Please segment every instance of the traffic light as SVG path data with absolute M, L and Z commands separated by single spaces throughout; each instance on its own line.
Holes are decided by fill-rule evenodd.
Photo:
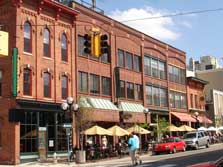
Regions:
M 108 36 L 105 34 L 104 34 L 100 36 L 100 53 L 102 54 L 109 53 L 109 48 L 107 40 L 108 40 Z
M 92 52 L 92 36 L 88 34 L 85 34 L 84 37 L 85 40 L 84 45 L 84 53 L 89 54 L 93 53 Z

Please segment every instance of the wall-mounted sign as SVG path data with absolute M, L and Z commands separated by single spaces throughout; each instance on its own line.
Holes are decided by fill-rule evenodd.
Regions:
M 8 37 L 9 39 L 8 32 L 0 31 L 0 56 L 8 56 L 8 42 L 9 44 L 8 40 L 9 41 Z

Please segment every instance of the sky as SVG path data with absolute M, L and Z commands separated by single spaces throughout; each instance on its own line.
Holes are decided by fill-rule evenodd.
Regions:
M 210 55 L 214 56 L 217 58 L 220 65 L 223 65 L 223 0 L 96 0 L 96 6 L 104 11 L 106 15 L 144 33 L 186 52 L 187 60 L 191 57 L 198 61 L 201 56 Z M 174 14 L 179 13 L 191 12 L 196 11 L 220 9 L 222 7 L 222 10 L 204 13 L 197 13 L 188 15 L 184 15 L 172 17 L 165 17 L 157 19 L 148 19 L 133 21 L 123 22 L 127 20 L 155 17 Z M 91 0 L 84 0 L 87 2 L 91 3 Z

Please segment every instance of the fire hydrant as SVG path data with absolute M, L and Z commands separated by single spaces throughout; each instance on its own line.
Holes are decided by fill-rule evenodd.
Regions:
M 56 163 L 57 163 L 57 156 L 56 152 L 54 152 L 53 157 L 53 162 Z

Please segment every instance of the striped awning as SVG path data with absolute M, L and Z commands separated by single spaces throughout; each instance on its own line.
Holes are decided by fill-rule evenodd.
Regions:
M 119 110 L 110 100 L 97 98 L 85 97 L 80 97 L 78 101 L 78 105 L 79 103 L 80 107 L 93 108 L 101 109 L 112 110 Z
M 125 102 L 120 102 L 119 106 L 118 106 L 121 111 L 134 112 L 143 112 L 145 108 L 144 107 L 142 104 L 133 103 Z

